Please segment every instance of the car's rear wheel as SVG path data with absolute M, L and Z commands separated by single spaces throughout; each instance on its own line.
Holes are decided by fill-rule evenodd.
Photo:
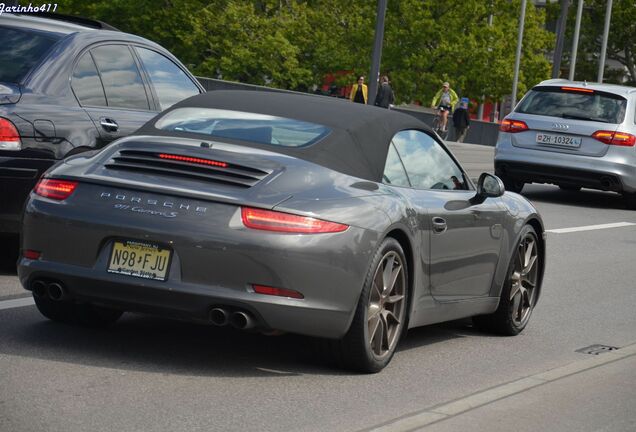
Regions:
M 627 208 L 628 209 L 632 210 L 636 210 L 636 193 L 624 193 L 623 196 L 624 201 Z
M 559 185 L 559 187 L 561 190 L 574 192 L 580 191 L 581 187 L 580 186 L 568 185 Z
M 472 317 L 475 326 L 483 330 L 505 335 L 518 335 L 527 325 L 536 302 L 540 283 L 541 253 L 536 230 L 527 224 L 522 231 L 518 245 L 512 257 L 508 270 L 508 274 L 502 290 L 498 309 L 492 314 Z
M 507 191 L 518 193 L 522 193 L 521 192 L 525 184 L 523 181 L 514 178 L 507 175 L 498 175 L 504 184 L 506 192 Z
M 362 372 L 373 373 L 380 371 L 389 363 L 396 349 L 407 320 L 407 302 L 408 288 L 407 265 L 404 253 L 399 243 L 394 238 L 386 238 L 377 251 L 367 274 L 352 323 L 344 338 L 338 341 L 332 341 L 330 346 L 333 356 L 341 366 Z
M 57 322 L 69 324 L 77 324 L 92 327 L 102 327 L 110 325 L 117 321 L 123 313 L 122 311 L 95 305 L 88 303 L 75 303 L 63 300 L 55 301 L 49 298 L 33 295 L 36 306 L 42 315 L 51 320 Z

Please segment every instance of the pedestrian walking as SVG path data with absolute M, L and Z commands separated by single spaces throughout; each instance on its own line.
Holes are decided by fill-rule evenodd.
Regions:
M 394 103 L 395 99 L 394 93 L 390 84 L 389 77 L 385 75 L 380 78 L 380 84 L 375 100 L 375 105 L 381 107 L 388 109 Z
M 356 83 L 352 87 L 350 95 L 350 100 L 354 102 L 359 103 L 366 104 L 368 96 L 368 89 L 366 84 L 364 84 L 364 76 L 359 76 Z
M 464 139 L 468 129 L 470 125 L 470 121 L 468 109 L 468 105 L 469 99 L 463 96 L 458 107 L 453 113 L 452 117 L 454 130 L 455 130 L 455 140 L 461 143 Z

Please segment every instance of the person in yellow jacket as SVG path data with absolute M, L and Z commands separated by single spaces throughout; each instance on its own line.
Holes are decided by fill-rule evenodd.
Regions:
M 368 93 L 368 89 L 366 84 L 364 84 L 364 76 L 359 76 L 356 84 L 353 84 L 350 94 L 350 100 L 354 102 L 365 104 L 367 103 Z
M 449 82 L 444 82 L 441 89 L 437 92 L 432 101 L 431 106 L 433 108 L 437 108 L 442 119 L 441 125 L 443 130 L 447 131 L 448 114 L 453 110 L 459 99 L 456 93 L 450 87 Z

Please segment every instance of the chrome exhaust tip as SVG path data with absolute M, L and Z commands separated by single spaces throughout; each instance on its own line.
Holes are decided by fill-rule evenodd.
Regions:
M 61 284 L 55 282 L 53 283 L 48 284 L 47 288 L 47 292 L 48 296 L 51 300 L 57 301 L 61 301 L 65 296 L 65 291 Z
M 47 286 L 45 282 L 41 280 L 36 280 L 32 282 L 31 287 L 32 292 L 35 297 L 42 298 L 46 296 L 47 294 Z
M 225 309 L 221 308 L 213 308 L 209 314 L 209 318 L 212 323 L 217 326 L 224 326 L 228 324 L 230 318 L 229 314 Z
M 249 329 L 255 327 L 256 322 L 248 313 L 240 311 L 234 312 L 231 316 L 230 320 L 230 324 L 234 327 L 238 329 L 244 330 Z

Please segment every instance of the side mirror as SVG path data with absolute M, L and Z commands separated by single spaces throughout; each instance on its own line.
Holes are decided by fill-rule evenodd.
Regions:
M 505 187 L 502 180 L 496 176 L 488 173 L 482 173 L 478 179 L 477 190 L 477 197 L 480 197 L 484 199 L 490 197 L 499 197 L 503 195 L 505 191 Z

